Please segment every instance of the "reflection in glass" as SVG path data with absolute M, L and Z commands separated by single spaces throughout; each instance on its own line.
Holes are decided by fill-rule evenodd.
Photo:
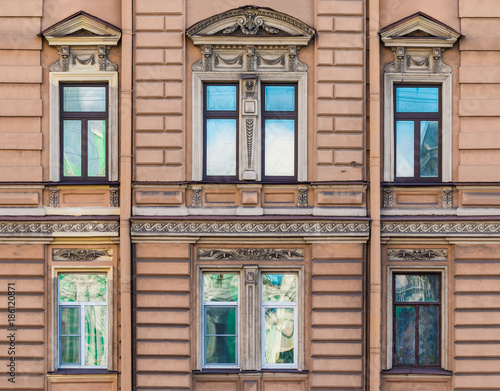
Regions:
M 295 86 L 265 86 L 265 111 L 295 111 Z
M 294 364 L 294 308 L 264 308 L 264 356 L 266 364 Z
M 87 122 L 88 130 L 88 177 L 105 177 L 106 161 L 106 120 L 90 120 Z
M 66 112 L 106 112 L 106 87 L 102 86 L 96 86 L 92 87 L 88 86 L 65 86 L 63 89 L 63 110 Z
M 439 302 L 439 276 L 430 274 L 428 275 L 398 275 L 395 276 L 395 291 L 396 295 L 395 300 L 397 302 Z
M 414 177 L 414 121 L 396 121 L 396 177 Z
M 61 364 L 79 364 L 79 356 L 80 336 L 61 336 L 60 339 L 61 348 L 60 358 Z
M 237 99 L 236 95 L 237 93 L 237 89 L 235 85 L 206 85 L 207 104 L 207 111 L 235 111 Z
M 82 124 L 80 120 L 64 120 L 63 127 L 63 170 L 64 176 L 69 176 L 74 177 L 82 175 L 81 138 Z
M 80 307 L 61 307 L 61 322 L 60 331 L 61 335 L 79 335 L 80 323 Z
M 436 87 L 397 87 L 396 92 L 396 112 L 431 112 L 435 113 L 439 112 L 439 89 Z
M 85 359 L 85 365 L 94 366 L 106 366 L 107 362 L 106 352 L 107 340 L 107 306 L 85 306 L 85 353 L 84 351 Z
M 208 364 L 214 363 L 225 364 L 236 364 L 236 340 L 237 336 L 236 315 L 236 307 L 218 307 L 205 307 L 205 362 Z
M 59 274 L 59 300 L 63 302 L 106 302 L 106 283 L 107 285 L 106 275 L 102 274 Z
M 295 176 L 295 120 L 265 120 L 265 176 Z
M 267 302 L 296 302 L 296 294 L 297 276 L 294 274 L 263 274 L 262 279 L 262 301 Z
M 420 121 L 420 177 L 438 177 L 438 121 Z
M 435 306 L 419 306 L 419 365 L 437 365 L 439 362 L 439 307 Z
M 236 176 L 236 119 L 207 119 L 206 126 L 206 175 L 211 176 Z
M 238 301 L 238 286 L 239 280 L 237 274 L 204 273 L 203 276 L 204 301 L 219 302 L 226 302 Z
M 395 361 L 395 365 L 411 365 L 415 364 L 415 308 L 411 306 L 396 306 L 395 311 L 395 356 L 394 354 Z

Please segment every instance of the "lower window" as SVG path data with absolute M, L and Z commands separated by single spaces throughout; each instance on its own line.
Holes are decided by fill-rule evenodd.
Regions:
M 81 273 L 59 273 L 58 278 L 58 335 L 57 339 L 58 349 L 58 366 L 62 368 L 106 368 L 108 360 L 108 320 L 108 300 L 107 275 L 98 273 L 85 274 Z
M 441 309 L 441 275 L 437 273 L 393 273 L 393 280 L 393 365 L 401 367 L 441 367 L 440 351 Z

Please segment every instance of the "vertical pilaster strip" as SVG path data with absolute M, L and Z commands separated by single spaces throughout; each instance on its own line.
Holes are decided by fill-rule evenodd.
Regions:
M 257 338 L 257 332 L 259 327 L 257 323 L 259 309 L 256 305 L 257 300 L 259 294 L 258 289 L 258 270 L 257 266 L 246 266 L 244 269 L 244 286 L 245 294 L 244 313 L 241 318 L 244 323 L 242 326 L 242 347 L 246 353 L 242 355 L 243 359 L 242 366 L 242 370 L 258 370 L 259 354 L 260 351 L 259 346 L 259 342 Z

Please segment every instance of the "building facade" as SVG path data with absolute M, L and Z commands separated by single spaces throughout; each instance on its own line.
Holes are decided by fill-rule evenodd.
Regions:
M 0 304 L 0 366 L 0 390 L 197 390 L 265 391 L 270 390 L 496 390 L 500 383 L 500 145 L 498 139 L 500 88 L 496 27 L 500 22 L 500 6 L 493 0 L 394 1 L 332 0 L 245 1 L 159 0 L 0 0 L 0 290 L 4 299 Z

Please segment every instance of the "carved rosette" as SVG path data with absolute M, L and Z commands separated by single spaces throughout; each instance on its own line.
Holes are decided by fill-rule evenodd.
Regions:
M 448 251 L 445 249 L 388 249 L 387 254 L 388 260 L 393 261 L 447 261 Z
M 284 249 L 262 248 L 244 248 L 222 249 L 205 249 L 199 248 L 197 254 L 199 260 L 207 261 L 208 260 L 253 260 L 257 261 L 266 260 L 304 260 L 304 251 L 301 249 Z

